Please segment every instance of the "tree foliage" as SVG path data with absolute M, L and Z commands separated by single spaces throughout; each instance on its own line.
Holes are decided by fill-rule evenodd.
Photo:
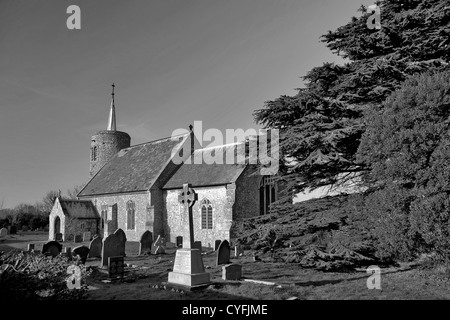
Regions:
M 450 252 L 450 95 L 450 71 L 422 74 L 407 80 L 401 87 L 389 97 L 380 112 L 372 112 L 357 155 L 358 160 L 371 169 L 364 180 L 369 192 L 365 209 L 372 220 L 373 231 L 386 254 L 408 256 L 413 256 L 417 253 L 433 251 L 444 257 L 448 257 Z
M 323 186 L 333 186 L 365 175 L 371 171 L 366 162 L 358 162 L 356 155 L 368 122 L 366 116 L 372 110 L 379 110 L 383 108 L 382 102 L 406 80 L 412 75 L 430 70 L 448 70 L 450 35 L 450 4 L 446 1 L 412 0 L 408 1 L 386 0 L 379 3 L 381 10 L 381 30 L 371 30 L 367 28 L 366 22 L 371 13 L 367 12 L 365 7 L 360 8 L 362 16 L 352 18 L 350 22 L 334 31 L 330 31 L 321 38 L 329 49 L 348 60 L 343 66 L 328 62 L 314 68 L 303 77 L 306 82 L 305 88 L 300 88 L 295 96 L 282 96 L 272 101 L 267 101 L 263 108 L 254 112 L 256 122 L 267 128 L 280 129 L 281 175 L 295 193 L 310 188 L 314 189 Z

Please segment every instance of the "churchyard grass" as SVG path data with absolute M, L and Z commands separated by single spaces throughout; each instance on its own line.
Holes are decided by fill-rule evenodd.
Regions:
M 366 285 L 369 275 L 364 268 L 353 272 L 324 272 L 301 268 L 296 264 L 254 262 L 248 250 L 244 256 L 238 258 L 232 257 L 230 262 L 242 265 L 243 278 L 275 283 L 272 285 L 252 283 L 244 281 L 225 281 L 221 279 L 222 266 L 216 266 L 216 254 L 208 253 L 202 256 L 206 269 L 211 275 L 212 285 L 203 290 L 178 292 L 167 284 L 168 274 L 173 267 L 175 249 L 167 249 L 166 254 L 138 256 L 139 243 L 127 242 L 125 262 L 127 266 L 123 280 L 102 281 L 108 280 L 107 270 L 98 269 L 100 258 L 89 258 L 85 264 L 92 267 L 92 272 L 86 279 L 88 290 L 85 298 L 95 300 L 111 300 L 115 299 L 136 300 L 177 300 L 181 299 L 206 300 L 219 300 L 238 299 L 249 300 L 258 299 L 278 300 L 293 297 L 310 300 L 342 299 L 346 300 L 359 299 L 391 300 L 400 299 L 450 299 L 450 284 L 448 268 L 441 266 L 425 269 L 416 263 L 403 263 L 399 267 L 381 268 L 381 290 L 374 289 L 369 290 Z M 48 237 L 48 233 L 37 233 L 26 232 L 10 235 L 0 246 L 0 250 L 8 251 L 14 248 L 26 250 L 28 243 L 45 243 Z M 75 246 L 74 242 L 70 244 L 71 248 Z M 68 242 L 62 245 L 69 246 Z

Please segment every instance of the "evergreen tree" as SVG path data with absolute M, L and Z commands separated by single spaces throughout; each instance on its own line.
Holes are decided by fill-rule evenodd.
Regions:
M 415 74 L 431 70 L 441 71 L 448 70 L 450 37 L 450 1 L 411 0 L 407 1 L 386 0 L 378 3 L 381 11 L 381 30 L 367 28 L 367 21 L 371 13 L 363 6 L 358 10 L 363 14 L 359 17 L 353 17 L 350 22 L 334 31 L 330 31 L 321 38 L 328 48 L 350 61 L 343 65 L 327 63 L 313 69 L 304 76 L 306 87 L 299 89 L 295 96 L 282 96 L 272 101 L 267 101 L 262 109 L 256 110 L 254 114 L 256 122 L 267 128 L 280 129 L 281 175 L 293 192 L 299 192 L 309 187 L 313 189 L 323 186 L 334 186 L 356 177 L 362 177 L 370 173 L 371 167 L 367 162 L 357 160 L 356 155 L 372 111 L 381 112 L 383 108 L 382 102 L 407 79 Z

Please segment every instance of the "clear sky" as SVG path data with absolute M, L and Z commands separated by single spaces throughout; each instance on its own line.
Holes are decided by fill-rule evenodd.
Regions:
M 197 119 L 203 121 L 203 129 L 216 128 L 221 130 L 258 128 L 253 119 L 252 111 L 262 108 L 265 102 L 281 95 L 293 95 L 303 83 L 300 77 L 312 68 L 328 61 L 343 62 L 340 58 L 332 54 L 319 39 L 321 35 L 349 22 L 351 17 L 361 15 L 357 10 L 361 4 L 370 5 L 373 1 L 352 0 L 143 0 L 0 0 L 0 202 L 4 198 L 4 208 L 13 207 L 20 203 L 36 203 L 49 190 L 61 190 L 64 194 L 68 188 L 88 182 L 90 138 L 96 131 L 106 129 L 110 103 L 111 83 L 116 83 L 116 112 L 118 130 L 130 133 L 132 145 L 170 136 L 176 128 L 186 128 Z M 77 4 L 81 10 L 81 30 L 69 30 L 66 25 L 68 5 Z

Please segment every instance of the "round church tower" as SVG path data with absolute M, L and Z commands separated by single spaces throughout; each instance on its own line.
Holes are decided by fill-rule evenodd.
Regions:
M 99 131 L 93 135 L 91 139 L 90 160 L 90 177 L 94 176 L 114 155 L 122 149 L 130 147 L 131 138 L 127 133 L 116 130 L 116 120 L 114 98 L 114 90 L 115 86 L 113 83 L 111 106 L 107 130 Z

